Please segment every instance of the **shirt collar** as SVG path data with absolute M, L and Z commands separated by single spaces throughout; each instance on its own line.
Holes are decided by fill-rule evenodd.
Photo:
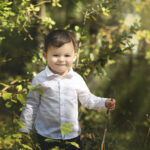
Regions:
M 54 73 L 50 70 L 48 66 L 47 65 L 45 69 L 47 77 L 54 76 L 59 76 L 59 75 Z M 74 73 L 73 69 L 71 67 L 70 71 L 63 77 L 72 77 Z

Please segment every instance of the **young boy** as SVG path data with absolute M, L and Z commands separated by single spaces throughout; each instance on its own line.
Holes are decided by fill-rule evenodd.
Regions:
M 42 150 L 47 150 L 56 146 L 63 148 L 67 150 L 80 150 L 74 146 L 70 144 L 65 144 L 64 141 L 75 142 L 79 145 L 81 150 L 80 136 L 81 130 L 79 125 L 78 116 L 78 99 L 84 107 L 89 109 L 102 110 L 115 110 L 115 99 L 97 97 L 91 93 L 83 79 L 79 74 L 73 71 L 72 65 L 75 60 L 77 56 L 76 50 L 77 46 L 75 35 L 73 33 L 66 30 L 55 30 L 48 35 L 45 41 L 45 46 L 44 57 L 48 64 L 45 69 L 41 72 L 33 79 L 32 83 L 35 87 L 39 87 L 44 93 L 44 97 L 37 92 L 33 91 L 29 91 L 26 104 L 22 112 L 21 116 L 21 120 L 25 124 L 26 128 L 22 128 L 20 129 L 22 132 L 29 133 L 32 128 L 33 123 L 38 136 L 40 146 Z M 61 131 L 60 127 L 62 123 L 73 124 L 72 131 L 64 136 Z M 53 139 L 53 142 L 47 142 L 44 140 L 48 138 Z

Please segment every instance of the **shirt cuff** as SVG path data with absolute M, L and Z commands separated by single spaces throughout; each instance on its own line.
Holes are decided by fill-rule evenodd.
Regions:
M 107 98 L 101 98 L 101 110 L 107 110 L 106 103 Z

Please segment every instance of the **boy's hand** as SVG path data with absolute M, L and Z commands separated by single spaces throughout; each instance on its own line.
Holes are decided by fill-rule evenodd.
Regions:
M 110 111 L 114 110 L 115 108 L 116 100 L 114 99 L 108 98 L 105 103 L 106 108 Z

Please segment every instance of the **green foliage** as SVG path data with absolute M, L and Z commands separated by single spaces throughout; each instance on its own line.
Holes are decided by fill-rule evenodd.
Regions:
M 26 0 L 20 0 L 22 1 L 14 2 L 9 2 L 1 1 L 0 4 L 0 13 L 1 15 L 0 20 L 1 24 L 0 28 L 0 32 L 2 32 L 2 30 L 10 30 L 11 32 L 15 29 L 18 29 L 18 33 L 20 33 L 22 29 L 29 34 L 29 39 L 30 37 L 32 41 L 32 37 L 31 37 L 29 32 L 27 28 L 28 28 L 35 24 L 36 23 L 40 23 L 45 26 L 52 28 L 52 24 L 53 25 L 56 23 L 49 17 L 47 17 L 43 19 L 38 16 L 38 14 L 40 10 L 40 5 L 44 4 L 40 2 L 35 4 L 30 0 L 24 1 Z M 54 1 L 53 0 L 52 5 L 59 5 L 59 1 Z

